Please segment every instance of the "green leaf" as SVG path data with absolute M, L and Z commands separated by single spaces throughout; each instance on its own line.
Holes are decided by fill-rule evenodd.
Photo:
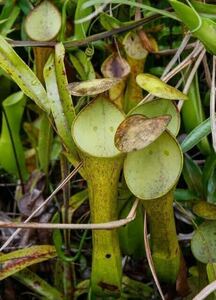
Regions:
M 68 84 L 67 76 L 65 67 L 64 62 L 65 51 L 64 47 L 62 43 L 58 43 L 55 47 L 55 59 L 54 57 L 55 64 L 56 76 L 59 94 L 61 100 L 64 113 L 70 128 L 75 117 L 75 111 L 72 99 L 69 91 Z
M 194 128 L 205 120 L 204 111 L 203 112 L 202 102 L 200 96 L 199 84 L 198 80 L 198 76 L 196 73 L 195 77 L 192 82 L 190 88 L 188 92 L 188 97 L 189 101 L 184 102 L 181 112 L 182 119 L 186 133 L 190 133 Z M 199 149 L 205 154 L 209 154 L 211 150 L 211 148 L 209 144 L 208 140 L 205 136 L 198 145 Z
M 208 186 L 209 180 L 212 176 L 216 167 L 216 157 L 215 153 L 212 153 L 212 154 L 208 156 L 206 160 L 204 165 L 202 178 L 203 184 L 204 193 L 206 198 L 208 199 Z
M 145 9 L 148 11 L 154 12 L 162 15 L 173 19 L 178 20 L 178 18 L 173 14 L 166 11 L 167 10 L 158 9 L 152 6 L 147 5 L 133 1 L 121 0 L 112 0 L 112 3 L 115 4 L 115 3 L 118 4 L 124 5 L 123 4 L 131 6 L 138 7 L 144 9 Z M 83 8 L 87 8 L 92 6 L 93 5 L 100 4 L 104 4 L 104 0 L 90 0 L 88 1 L 84 1 Z
M 122 26 L 122 22 L 117 19 L 114 17 L 106 13 L 101 13 L 99 17 L 100 22 L 104 29 L 106 30 L 110 30 L 121 27 Z
M 1 35 L 0 38 L 0 66 L 16 83 L 20 88 L 29 98 L 33 99 L 38 106 L 47 112 L 51 111 L 50 110 L 50 106 L 48 98 L 46 92 L 41 83 L 33 72 L 17 54 L 13 49 L 6 41 Z
M 78 73 L 82 81 L 86 80 L 90 80 L 95 79 L 95 72 L 93 66 L 91 62 L 86 55 L 82 50 L 76 50 L 78 51 L 71 53 L 73 54 L 69 54 L 69 57 L 74 67 Z
M 55 246 L 45 245 L 41 245 L 39 246 L 31 246 L 31 247 L 15 251 L 9 253 L 0 255 L 0 262 L 1 266 L 0 273 L 0 280 L 1 280 L 10 276 L 24 269 L 29 266 L 43 261 L 48 260 L 56 256 Z
M 209 282 L 212 282 L 216 280 L 216 264 L 214 263 L 208 263 L 206 267 L 206 269 L 208 277 Z
M 216 16 L 216 5 L 214 4 L 209 4 L 207 3 L 194 0 L 191 0 L 191 3 L 195 9 L 198 13 L 206 14 L 210 14 L 211 15 Z
M 202 176 L 202 172 L 200 168 L 196 162 L 191 158 L 187 155 L 186 155 L 184 160 L 183 175 L 185 181 L 189 189 L 194 192 L 201 197 L 203 196 L 203 189 Z
M 25 95 L 20 91 L 11 95 L 3 101 L 2 105 L 6 116 L 3 114 L 2 120 L 2 124 L 0 140 L 0 165 L 9 173 L 19 178 L 18 168 L 17 164 L 19 164 L 19 168 L 22 175 L 23 179 L 27 179 L 28 173 L 26 168 L 24 148 L 23 147 L 20 135 L 21 123 L 24 111 L 26 100 Z M 8 124 L 10 128 L 9 131 Z
M 216 23 L 210 19 L 208 18 L 202 17 L 198 15 L 195 10 L 181 2 L 174 0 L 169 0 L 170 3 L 174 9 L 177 15 L 189 29 L 192 33 L 194 37 L 196 37 L 203 43 L 207 50 L 211 53 L 216 54 L 216 46 L 214 40 L 215 42 L 216 36 Z
M 90 23 L 90 21 L 87 21 L 79 23 L 76 22 L 86 17 L 91 14 L 93 10 L 92 7 L 86 8 L 84 8 L 82 7 L 86 0 L 78 0 L 77 3 L 75 15 L 74 21 L 75 21 L 74 35 L 77 40 L 86 38 L 86 34 Z
M 174 197 L 176 201 L 187 201 L 196 200 L 200 200 L 200 198 L 193 192 L 189 190 L 185 189 L 175 189 L 174 193 Z
M 175 100 L 187 100 L 188 98 L 187 96 L 175 88 L 167 84 L 155 76 L 150 74 L 145 73 L 141 74 L 140 74 L 136 77 L 136 81 L 139 86 L 143 89 L 147 91 L 157 97 L 166 99 Z
M 216 262 L 216 221 L 207 221 L 203 223 L 196 229 L 196 230 L 191 241 L 191 249 L 194 256 L 197 260 L 201 262 L 206 264 L 208 263 L 212 263 Z
M 8 36 L 6 35 L 12 31 L 14 30 L 12 29 L 11 29 L 13 25 L 20 13 L 20 8 L 18 6 L 14 6 L 9 12 L 8 19 L 7 17 L 6 21 L 1 24 L 0 25 L 0 34 L 3 36 Z M 1 17 L 0 19 L 1 21 Z
M 70 130 L 71 124 L 68 123 L 68 119 L 66 117 L 60 95 L 57 83 L 56 70 L 54 62 L 54 58 L 52 54 L 48 60 L 44 68 L 44 78 L 50 103 L 52 103 L 51 108 L 51 110 L 57 130 L 58 135 L 59 135 L 67 149 L 69 150 L 74 157 L 75 160 L 79 159 L 78 158 L 77 151 L 70 133 Z
M 45 113 L 41 113 L 40 120 L 40 124 L 38 142 L 38 155 L 40 166 L 40 168 L 44 173 L 48 175 L 50 161 L 51 157 L 51 153 L 53 137 L 53 129 L 51 124 L 46 114 Z
M 43 296 L 48 300 L 63 300 L 64 298 L 62 294 L 55 288 L 49 284 L 44 280 L 36 274 L 27 268 L 26 268 L 21 271 L 18 272 L 13 275 L 14 278 L 37 294 Z
M 185 153 L 186 152 L 193 148 L 196 145 L 205 137 L 209 134 L 210 134 L 211 130 L 210 117 L 203 122 L 192 130 L 183 141 L 181 144 L 182 151 Z
M 152 118 L 147 118 L 141 115 L 133 115 L 128 117 L 121 123 L 117 129 L 115 136 L 115 144 L 118 149 L 122 152 L 129 152 L 138 150 L 142 149 L 146 147 L 156 140 L 165 130 L 170 120 L 171 116 L 163 116 Z

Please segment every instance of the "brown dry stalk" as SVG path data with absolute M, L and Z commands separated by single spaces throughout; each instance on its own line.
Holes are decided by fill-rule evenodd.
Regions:
M 56 224 L 48 223 L 30 223 L 18 222 L 20 223 L 14 222 L 0 222 L 0 228 L 23 228 L 27 229 L 31 228 L 38 229 L 70 229 L 68 230 L 77 229 L 90 229 L 98 230 L 111 229 L 118 228 L 127 224 L 134 220 L 136 216 L 136 210 L 140 199 L 136 199 L 134 202 L 132 207 L 127 217 L 123 219 L 118 220 L 105 223 L 89 224 L 72 224 L 54 223 Z
M 152 274 L 153 278 L 158 290 L 162 300 L 165 300 L 165 298 L 163 294 L 162 290 L 160 286 L 159 280 L 158 280 L 154 265 L 151 253 L 148 237 L 147 230 L 147 216 L 145 211 L 144 218 L 144 242 L 146 253 L 147 260 Z

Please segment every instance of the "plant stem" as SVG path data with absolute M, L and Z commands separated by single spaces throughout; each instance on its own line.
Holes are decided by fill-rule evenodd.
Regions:
M 174 283 L 177 277 L 179 271 L 180 263 L 180 250 L 177 238 L 174 218 L 173 207 L 173 190 L 164 196 L 160 198 L 152 200 L 148 200 L 142 201 L 144 207 L 147 213 L 150 223 L 151 244 L 152 248 L 152 256 L 156 271 L 158 276 L 162 281 Z
M 98 223 L 111 221 L 118 219 L 117 200 L 117 189 L 119 177 L 123 161 L 123 156 L 119 156 L 114 158 L 101 158 L 91 157 L 83 154 L 83 163 L 86 173 L 89 192 L 89 196 L 91 212 L 91 219 L 92 223 Z M 121 258 L 119 246 L 118 234 L 116 229 L 111 230 L 93 230 L 93 245 L 92 264 L 91 287 L 93 294 L 100 295 L 108 295 L 117 296 L 120 294 L 122 273 L 121 268 Z

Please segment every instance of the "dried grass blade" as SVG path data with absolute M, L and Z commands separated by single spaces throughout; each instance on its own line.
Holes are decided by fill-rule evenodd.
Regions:
M 151 252 L 148 238 L 147 231 L 147 216 L 145 211 L 144 220 L 144 241 L 146 253 L 147 260 L 152 274 L 153 278 L 158 290 L 162 300 L 165 300 L 165 298 L 163 294 L 162 290 L 160 286 L 159 280 L 158 280 L 154 265 L 151 254 Z

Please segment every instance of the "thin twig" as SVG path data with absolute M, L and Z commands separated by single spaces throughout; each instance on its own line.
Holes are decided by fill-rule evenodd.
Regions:
M 178 50 L 180 48 L 174 48 L 172 49 L 168 49 L 162 50 L 155 52 L 154 53 L 154 54 L 162 56 L 167 56 L 175 54 Z M 194 48 L 196 44 L 196 42 L 192 43 L 191 43 L 187 45 L 184 49 L 185 50 L 189 50 Z
M 63 188 L 66 183 L 75 175 L 82 166 L 82 162 L 80 162 L 74 170 L 67 176 L 53 192 L 42 204 L 35 209 L 32 213 L 23 223 L 28 223 L 37 213 L 41 208 L 48 204 L 48 202 L 52 199 L 54 195 L 56 195 L 59 190 Z M 22 229 L 20 228 L 16 230 L 15 231 L 5 243 L 1 246 L 0 251 L 2 251 L 7 247 L 17 234 L 19 234 Z
M 127 217 L 123 219 L 118 220 L 105 223 L 87 224 L 89 223 L 83 224 L 65 224 L 59 223 L 55 224 L 49 223 L 29 223 L 27 224 L 23 222 L 18 223 L 10 222 L 0 222 L 0 228 L 21 228 L 48 229 L 67 229 L 71 230 L 76 229 L 90 229 L 90 230 L 94 229 L 98 230 L 111 229 L 118 228 L 127 224 L 134 220 L 136 216 L 136 210 L 140 199 L 136 199 Z
M 215 153 L 216 151 L 216 127 L 215 110 L 215 72 L 216 56 L 213 56 L 213 61 L 212 76 L 211 87 L 210 104 L 210 116 L 211 124 L 212 142 Z
M 191 34 L 186 34 L 180 46 L 173 57 L 167 65 L 161 77 L 162 81 L 164 79 L 165 75 L 167 75 L 179 58 L 181 54 L 187 45 L 191 37 Z
M 63 42 L 65 48 L 69 48 L 83 46 L 87 45 L 92 42 L 106 38 L 111 37 L 114 35 L 126 32 L 134 29 L 140 26 L 148 23 L 161 17 L 161 15 L 159 14 L 155 14 L 150 16 L 134 22 L 133 24 L 126 25 L 119 28 L 111 29 L 113 30 L 103 32 L 96 34 L 93 35 L 80 40 L 74 41 L 67 41 Z M 12 46 L 13 47 L 55 47 L 56 43 L 58 42 L 52 41 L 49 42 L 27 41 L 10 40 L 8 41 Z
M 160 286 L 159 280 L 158 280 L 154 265 L 153 260 L 151 254 L 151 252 L 148 238 L 147 229 L 147 217 L 146 212 L 145 210 L 144 219 L 144 242 L 146 253 L 147 260 L 152 274 L 153 278 L 158 290 L 160 295 L 162 299 L 163 300 L 165 300 L 165 298 L 163 294 L 162 290 Z
M 205 75 L 207 86 L 208 84 L 209 90 L 211 87 L 211 76 L 209 67 L 208 65 L 207 56 L 206 54 L 203 58 L 203 63 Z
M 187 94 L 189 90 L 194 77 L 197 71 L 197 70 L 201 63 L 206 52 L 206 51 L 204 48 L 198 57 L 188 77 L 185 85 L 183 91 L 183 93 Z M 180 111 L 183 105 L 184 101 L 180 100 L 178 104 L 178 108 L 179 110 Z

